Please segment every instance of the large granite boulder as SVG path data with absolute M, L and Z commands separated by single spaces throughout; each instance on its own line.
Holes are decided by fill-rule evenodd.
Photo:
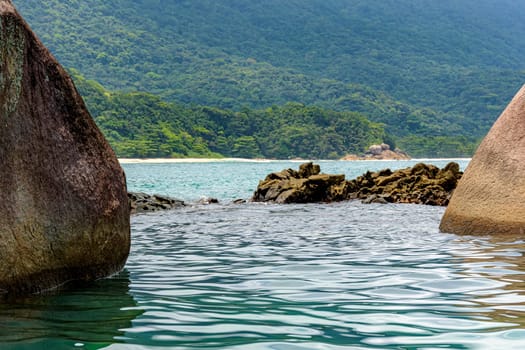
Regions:
M 113 152 L 90 116 L 70 77 L 37 38 L 14 8 L 10 0 L 0 0 L 0 194 L 0 292 L 15 293 L 38 292 L 75 279 L 90 280 L 113 274 L 122 268 L 129 253 L 130 241 L 129 208 L 124 174 Z
M 525 229 L 525 85 L 516 95 L 495 123 L 479 147 L 467 168 L 463 177 L 453 195 L 441 222 L 440 229 L 445 232 L 461 234 L 517 234 L 524 235 Z

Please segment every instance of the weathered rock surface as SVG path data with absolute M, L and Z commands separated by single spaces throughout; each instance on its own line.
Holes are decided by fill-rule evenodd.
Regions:
M 442 231 L 459 234 L 516 234 L 523 235 L 525 230 L 525 87 L 523 86 L 510 103 L 495 123 L 477 150 L 456 190 L 442 219 L 440 227 Z
M 368 172 L 349 182 L 348 188 L 349 190 L 348 199 L 360 199 L 365 203 L 410 203 L 443 206 L 447 205 L 451 195 L 462 175 L 460 171 L 457 163 L 452 162 L 442 169 L 432 165 L 419 163 L 410 168 L 403 169 L 392 172 L 389 168 L 378 172 Z
M 300 165 L 299 171 L 289 169 L 276 173 L 269 174 L 259 185 L 253 196 L 252 201 L 261 202 L 271 201 L 279 203 L 298 203 L 339 201 L 345 199 L 347 191 L 346 190 L 347 183 L 344 175 L 334 175 L 320 174 L 320 167 L 310 162 Z
M 124 174 L 113 152 L 94 123 L 68 75 L 36 37 L 14 8 L 10 0 L 0 0 L 0 191 L 3 197 L 0 203 L 0 290 L 9 293 L 38 292 L 75 279 L 90 280 L 113 274 L 122 268 L 129 253 L 130 243 L 129 209 Z
M 147 212 L 152 212 L 164 210 L 168 210 L 185 206 L 185 202 L 168 196 L 158 195 L 152 195 L 140 192 L 129 192 L 128 195 L 130 206 L 130 214 L 133 214 Z
M 410 160 L 411 158 L 408 154 L 401 150 L 397 148 L 395 150 L 391 150 L 390 146 L 387 144 L 382 144 L 378 145 L 371 145 L 367 151 L 364 155 L 360 155 L 350 154 L 345 156 L 340 160 L 346 160 L 350 161 L 355 160 Z
M 394 171 L 387 169 L 377 172 L 368 172 L 353 180 L 346 181 L 344 175 L 336 175 L 320 174 L 320 167 L 311 163 L 301 164 L 299 171 L 289 169 L 276 173 L 269 174 L 259 185 L 253 196 L 252 200 L 258 202 L 272 201 L 282 203 L 329 202 L 356 199 L 361 200 L 365 203 L 411 203 L 431 205 L 447 205 L 451 194 L 462 174 L 457 163 L 450 163 L 443 169 L 421 163 L 417 164 L 413 167 Z

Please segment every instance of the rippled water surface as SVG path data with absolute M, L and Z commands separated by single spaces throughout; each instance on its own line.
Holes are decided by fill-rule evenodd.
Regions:
M 131 189 L 157 188 L 151 182 L 163 183 L 156 192 L 180 193 L 178 186 L 191 189 L 200 177 L 209 179 L 182 196 L 188 200 L 205 195 L 220 197 L 222 205 L 192 205 L 180 210 L 132 217 L 132 251 L 125 270 L 117 276 L 88 285 L 72 286 L 58 293 L 8 301 L 0 305 L 0 349 L 262 349 L 285 350 L 320 349 L 525 349 L 525 242 L 515 236 L 497 240 L 480 237 L 462 237 L 438 232 L 438 226 L 444 208 L 410 205 L 364 205 L 358 202 L 301 205 L 229 204 L 230 199 L 248 197 L 259 179 L 268 172 L 282 169 L 281 163 L 214 163 L 209 169 L 205 164 L 161 165 L 154 171 L 143 165 L 126 165 Z M 361 163 L 326 162 L 322 170 L 352 174 Z M 241 185 L 236 189 L 235 181 L 218 176 L 234 172 Z M 246 174 L 251 174 L 252 189 L 247 189 Z

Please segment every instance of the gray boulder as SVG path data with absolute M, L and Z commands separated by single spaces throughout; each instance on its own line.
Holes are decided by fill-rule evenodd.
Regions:
M 167 196 L 155 194 L 153 195 L 141 192 L 129 192 L 128 196 L 130 204 L 130 213 L 132 214 L 152 212 L 160 211 L 164 210 L 168 210 L 185 206 L 184 201 L 180 200 Z

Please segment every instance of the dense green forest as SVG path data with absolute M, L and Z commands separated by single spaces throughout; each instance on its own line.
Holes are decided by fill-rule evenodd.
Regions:
M 269 107 L 263 110 L 243 108 L 239 111 L 226 110 L 212 107 L 167 102 L 152 94 L 141 92 L 110 92 L 98 83 L 84 78 L 73 69 L 71 73 L 92 114 L 118 155 L 122 157 L 204 157 L 287 158 L 314 158 L 337 159 L 349 153 L 362 153 L 370 144 L 388 142 L 392 147 L 401 146 L 415 156 L 464 156 L 472 153 L 475 146 L 475 139 L 450 137 L 416 136 L 411 135 L 401 138 L 395 138 L 385 132 L 385 124 L 370 121 L 362 114 L 354 112 L 341 112 L 295 103 Z
M 280 158 L 298 157 L 303 158 L 340 158 L 348 152 L 360 152 L 369 145 L 387 140 L 382 123 L 372 123 L 359 113 L 324 110 L 318 107 L 308 107 L 298 103 L 290 103 L 279 107 L 275 106 L 260 110 L 243 109 L 239 111 L 230 111 L 212 107 L 195 106 L 189 107 L 174 103 L 168 103 L 153 95 L 146 93 L 111 93 L 94 81 L 88 81 L 73 71 L 79 89 L 85 98 L 91 112 L 119 156 L 160 157 L 216 157 L 223 156 L 252 158 L 257 157 Z
M 14 2 L 43 41 L 66 67 L 75 68 L 88 79 L 97 81 L 124 101 L 147 97 L 186 111 L 199 109 L 195 105 L 206 105 L 230 115 L 243 113 L 253 119 L 269 108 L 284 109 L 304 104 L 328 113 L 356 111 L 374 123 L 383 123 L 386 136 L 415 156 L 445 156 L 468 155 L 525 79 L 525 42 L 521 39 L 525 33 L 525 3 L 509 0 L 396 0 L 269 0 L 262 2 L 246 0 L 186 0 L 174 1 L 152 0 L 116 0 L 108 2 L 93 0 L 18 0 Z M 102 114 L 111 119 L 112 111 L 123 111 L 114 97 L 111 108 L 103 111 L 87 96 L 88 105 L 99 122 Z M 151 117 L 143 115 L 136 109 L 136 118 L 144 121 Z M 259 144 L 259 153 L 267 157 L 265 145 Z M 302 153 L 297 150 L 286 155 L 292 157 Z M 261 135 L 252 130 L 247 137 Z M 210 147 L 209 152 L 218 152 L 219 148 Z M 182 149 L 172 154 L 188 154 Z M 340 153 L 335 149 L 323 155 Z M 193 137 L 203 137 L 186 130 Z

